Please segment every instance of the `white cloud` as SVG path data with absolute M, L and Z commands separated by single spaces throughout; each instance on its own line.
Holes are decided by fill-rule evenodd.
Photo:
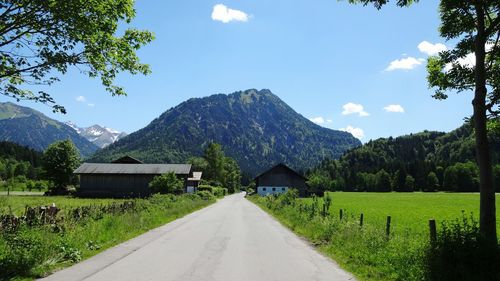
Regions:
M 404 113 L 405 111 L 403 107 L 401 105 L 397 104 L 391 104 L 384 107 L 384 109 L 386 112 L 399 113 Z
M 386 71 L 401 70 L 409 70 L 413 69 L 422 64 L 425 60 L 421 58 L 418 59 L 413 57 L 406 57 L 408 58 L 404 58 L 397 60 L 392 61 L 389 66 L 385 69 Z
M 473 68 L 475 65 L 475 54 L 476 53 L 472 52 L 461 58 L 457 59 L 454 63 L 455 63 L 463 67 L 469 68 Z M 495 45 L 491 42 L 487 42 L 485 45 L 486 52 L 490 52 L 493 47 Z M 449 64 L 446 64 L 444 69 L 447 73 L 452 67 L 452 63 L 447 63 Z
M 365 117 L 370 115 L 368 112 L 364 111 L 364 109 L 363 105 L 359 104 L 355 104 L 355 103 L 350 102 L 344 105 L 343 106 L 343 110 L 342 114 L 344 115 L 357 114 L 362 117 Z
M 325 123 L 325 119 L 322 117 L 313 117 L 315 118 L 310 118 L 309 120 L 317 124 L 323 124 Z
M 213 7 L 212 15 L 211 13 L 211 18 L 215 21 L 219 21 L 224 23 L 228 23 L 232 21 L 248 22 L 249 17 L 246 13 L 242 11 L 229 8 L 226 6 L 222 4 L 218 4 Z
M 325 119 L 324 117 L 318 116 L 320 117 L 309 118 L 309 120 L 319 125 L 322 125 L 327 123 L 331 123 L 334 121 L 330 119 Z
M 342 128 L 339 130 L 351 133 L 354 137 L 360 139 L 364 138 L 364 131 L 360 128 L 356 128 L 349 125 L 346 128 Z
M 78 102 L 86 102 L 86 98 L 83 96 L 79 96 L 74 99 Z
M 93 103 L 88 103 L 87 105 L 90 107 L 95 107 L 95 104 Z
M 420 51 L 421 52 L 426 54 L 430 56 L 436 55 L 440 52 L 448 50 L 447 49 L 447 48 L 444 44 L 440 43 L 433 44 L 427 41 L 423 41 L 417 46 Z

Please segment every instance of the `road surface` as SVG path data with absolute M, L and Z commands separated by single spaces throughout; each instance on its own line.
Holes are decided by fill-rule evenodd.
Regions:
M 77 280 L 106 281 L 116 280 L 125 281 L 151 280 L 174 281 L 264 281 L 268 280 L 279 281 L 304 281 L 321 280 L 336 281 L 355 280 L 355 278 L 338 267 L 334 262 L 318 253 L 305 242 L 292 233 L 255 205 L 244 198 L 243 193 L 226 197 L 215 204 L 158 228 L 101 253 L 87 260 L 42 279 L 46 281 L 56 280 L 67 281 Z

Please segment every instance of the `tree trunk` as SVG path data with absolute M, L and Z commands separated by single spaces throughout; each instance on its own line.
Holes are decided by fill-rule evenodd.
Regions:
M 485 34 L 485 16 L 481 5 L 476 3 L 477 23 L 477 35 L 475 41 L 475 57 L 476 61 L 475 72 L 475 93 L 473 101 L 473 119 L 475 131 L 476 151 L 476 155 L 480 176 L 480 232 L 488 242 L 497 244 L 496 221 L 495 192 L 493 184 L 492 165 L 486 126 L 487 121 L 486 110 L 486 97 L 487 93 L 486 84 L 486 77 L 485 58 L 486 54 L 485 45 L 486 41 Z

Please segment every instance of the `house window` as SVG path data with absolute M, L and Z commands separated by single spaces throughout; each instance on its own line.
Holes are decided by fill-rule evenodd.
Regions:
M 276 188 L 272 188 L 272 191 L 275 192 L 276 190 Z
M 285 191 L 287 189 L 284 187 L 283 186 L 282 191 Z
M 266 191 L 267 189 L 265 187 L 261 190 Z

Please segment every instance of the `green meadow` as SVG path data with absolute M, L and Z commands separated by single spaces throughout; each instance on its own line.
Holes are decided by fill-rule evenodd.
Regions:
M 67 196 L 0 196 L 0 214 L 11 212 L 16 215 L 21 215 L 24 213 L 26 206 L 48 206 L 54 203 L 59 209 L 64 210 L 82 206 L 93 205 L 105 205 L 113 203 L 118 203 L 128 201 L 124 199 L 85 199 Z
M 328 194 L 332 199 L 332 203 L 329 211 L 330 215 L 339 216 L 340 208 L 351 219 L 359 219 L 360 214 L 363 213 L 365 224 L 379 225 L 385 227 L 386 220 L 387 216 L 391 216 L 391 230 L 396 231 L 403 231 L 410 230 L 414 233 L 421 233 L 428 234 L 428 220 L 435 219 L 439 227 L 440 223 L 446 220 L 462 219 L 462 212 L 468 217 L 472 216 L 479 220 L 479 193 L 357 193 L 333 192 Z M 303 203 L 311 203 L 312 199 L 309 198 L 299 199 Z M 497 218 L 500 218 L 500 208 L 497 208 Z M 497 228 L 500 234 L 500 224 L 497 224 Z M 500 197 L 497 193 L 497 202 Z M 319 199 L 322 204 L 322 198 Z

